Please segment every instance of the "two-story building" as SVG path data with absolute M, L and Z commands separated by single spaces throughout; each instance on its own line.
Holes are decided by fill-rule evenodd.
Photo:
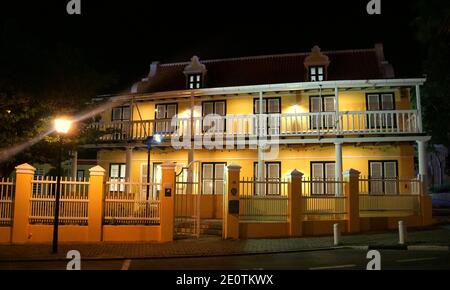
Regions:
M 147 180 L 149 159 L 151 181 L 158 183 L 161 177 L 161 163 L 172 160 L 183 167 L 197 160 L 202 165 L 199 174 L 202 195 L 219 195 L 224 193 L 224 183 L 227 164 L 234 163 L 242 165 L 241 176 L 250 178 L 278 180 L 288 176 L 295 169 L 301 171 L 305 177 L 316 180 L 342 180 L 343 169 L 353 168 L 361 172 L 362 176 L 375 179 L 391 179 L 414 178 L 418 174 L 425 178 L 425 148 L 429 138 L 422 130 L 420 87 L 426 80 L 422 78 L 396 79 L 392 65 L 385 59 L 382 44 L 376 44 L 374 48 L 334 51 L 323 51 L 315 45 L 310 52 L 207 60 L 201 60 L 195 56 L 188 62 L 174 63 L 152 62 L 148 76 L 132 86 L 130 92 L 111 97 L 107 100 L 112 108 L 101 113 L 101 120 L 92 126 L 106 132 L 97 143 L 83 146 L 98 149 L 97 162 L 107 170 L 107 175 L 112 178 L 123 178 L 137 182 Z M 398 194 L 409 189 L 397 182 L 373 181 L 370 192 L 380 194 Z M 145 139 L 157 134 L 162 136 L 162 142 L 153 144 L 149 156 Z M 315 194 L 337 194 L 336 187 L 323 186 L 314 188 Z M 278 189 L 267 188 L 261 194 L 279 194 Z M 415 169 L 414 151 L 418 147 L 418 170 Z

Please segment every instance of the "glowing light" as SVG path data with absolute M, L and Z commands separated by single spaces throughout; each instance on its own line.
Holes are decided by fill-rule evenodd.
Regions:
M 71 120 L 64 118 L 59 118 L 54 120 L 54 125 L 56 132 L 66 134 L 70 129 L 72 122 Z
M 162 136 L 160 134 L 157 134 L 153 135 L 153 141 L 157 143 L 161 143 L 162 141 Z

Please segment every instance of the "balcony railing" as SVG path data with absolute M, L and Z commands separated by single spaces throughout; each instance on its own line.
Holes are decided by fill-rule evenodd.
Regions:
M 99 122 L 90 126 L 105 133 L 99 139 L 103 141 L 143 140 L 148 136 L 158 133 L 165 137 L 169 137 L 176 133 L 180 136 L 189 136 L 196 137 L 210 134 L 212 135 L 221 134 L 225 137 L 241 137 L 246 138 L 262 136 L 277 136 L 281 137 L 298 136 L 324 136 L 374 134 L 407 134 L 420 133 L 419 119 L 417 110 L 396 110 L 386 111 L 352 111 L 338 112 L 302 113 L 250 115 L 231 115 L 210 117 L 208 121 L 201 117 L 189 118 L 183 118 L 156 120 Z

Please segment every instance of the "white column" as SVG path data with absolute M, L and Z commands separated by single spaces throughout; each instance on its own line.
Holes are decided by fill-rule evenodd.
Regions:
M 335 110 L 336 114 L 335 118 L 336 130 L 339 131 L 340 131 L 340 125 L 341 125 L 339 121 L 339 91 L 338 87 L 335 87 Z
M 127 181 L 131 181 L 132 171 L 132 159 L 133 147 L 129 146 L 126 149 L 126 166 L 125 177 Z
M 258 150 L 258 166 L 257 179 L 262 183 L 258 183 L 258 185 L 259 191 L 258 189 L 258 194 L 261 195 L 264 193 L 264 184 L 261 182 L 264 181 L 264 172 L 265 168 L 264 163 L 264 148 L 259 143 Z
M 426 149 L 427 145 L 427 141 L 417 140 L 418 148 L 418 155 L 419 175 L 424 184 L 424 188 L 426 188 L 427 182 L 427 154 Z
M 420 85 L 416 85 L 415 87 L 416 95 L 416 99 L 417 115 L 418 113 L 417 119 L 419 132 L 422 132 L 423 127 L 422 126 L 422 115 L 421 100 L 420 89 Z
M 342 164 L 342 141 L 340 142 L 335 142 L 335 152 L 336 156 L 335 169 L 335 175 L 336 181 L 341 182 L 342 180 L 343 165 Z M 336 193 L 334 193 L 338 196 L 342 195 L 342 187 L 340 183 L 336 184 Z
M 77 177 L 77 164 L 78 154 L 76 150 L 72 151 L 71 167 L 72 177 L 75 181 Z

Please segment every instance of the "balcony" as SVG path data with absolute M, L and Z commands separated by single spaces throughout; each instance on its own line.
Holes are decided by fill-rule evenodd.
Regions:
M 221 135 L 226 138 L 232 138 L 236 137 L 243 138 L 268 137 L 300 137 L 368 135 L 396 135 L 421 133 L 419 116 L 417 110 L 395 110 L 385 111 L 346 111 L 338 112 L 302 113 L 250 115 L 237 115 L 215 116 L 205 119 L 200 117 L 188 118 L 181 118 L 157 120 L 128 121 L 99 122 L 91 124 L 91 128 L 104 132 L 99 141 L 140 141 L 146 139 L 147 135 L 162 134 L 166 139 L 177 133 L 180 137 L 186 136 L 199 137 L 207 135 Z M 193 134 L 188 134 L 192 130 Z

